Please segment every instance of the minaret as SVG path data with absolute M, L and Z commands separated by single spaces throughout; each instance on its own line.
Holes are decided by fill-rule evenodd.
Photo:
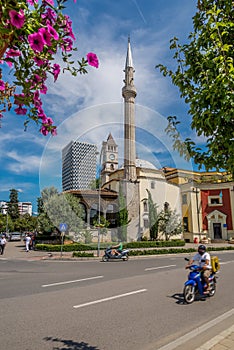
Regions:
M 134 72 L 131 49 L 130 43 L 130 39 L 128 39 L 127 57 L 126 57 L 124 86 L 122 89 L 122 95 L 124 99 L 124 178 L 121 184 L 125 198 L 125 203 L 128 213 L 129 222 L 126 227 L 127 231 L 127 241 L 138 240 L 140 235 L 140 228 L 139 205 L 139 182 L 137 181 L 136 166 L 136 157 L 135 134 L 135 98 L 137 94 L 134 84 Z
M 126 61 L 125 68 L 125 78 L 124 82 L 125 84 L 122 90 L 122 95 L 124 99 L 124 162 L 125 176 L 125 180 L 133 182 L 136 181 L 136 159 L 135 136 L 135 98 L 137 94 L 136 89 L 134 85 L 134 72 L 130 42 L 130 38 L 128 38 L 128 45 Z

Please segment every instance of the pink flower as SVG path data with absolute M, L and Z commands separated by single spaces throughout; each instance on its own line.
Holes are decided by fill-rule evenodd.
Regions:
M 73 40 L 77 40 L 76 39 L 72 30 L 72 21 L 71 21 L 69 16 L 65 15 L 65 27 L 66 25 L 65 31 L 67 32 L 67 36 L 68 34 Z
M 48 32 L 48 30 L 44 28 L 40 28 L 38 31 L 38 33 L 42 35 L 44 41 L 47 46 L 51 46 L 51 39 L 52 35 Z
M 4 91 L 5 89 L 5 84 L 3 80 L 0 80 L 0 91 Z
M 56 20 L 57 16 L 55 12 L 50 8 L 48 8 L 47 7 L 46 12 L 41 15 L 42 19 L 48 20 L 47 19 L 51 22 L 54 22 Z
M 23 10 L 20 10 L 19 14 L 18 12 L 14 10 L 10 10 L 9 13 L 10 19 L 10 23 L 14 26 L 19 29 L 23 27 L 25 19 L 24 13 Z
M 21 55 L 21 52 L 18 50 L 13 49 L 9 49 L 6 53 L 7 57 L 16 57 Z
M 54 82 L 57 80 L 58 76 L 60 73 L 60 65 L 59 64 L 55 64 L 54 63 L 53 68 Z
M 57 130 L 55 126 L 51 131 L 52 136 L 56 136 L 57 134 Z
M 40 130 L 41 133 L 45 136 L 47 136 L 49 132 L 46 126 L 42 126 Z
M 53 123 L 53 119 L 49 117 L 48 117 L 46 122 L 48 125 L 52 125 Z
M 51 25 L 47 24 L 47 29 L 49 34 L 56 40 L 60 39 L 59 38 L 59 36 L 55 29 L 54 29 Z
M 36 90 L 33 95 L 33 102 L 36 108 L 37 106 L 37 108 L 41 107 L 42 103 L 40 98 L 40 94 L 38 90 Z
M 28 40 L 31 47 L 34 51 L 38 51 L 39 52 L 43 51 L 43 50 L 45 43 L 45 42 L 42 35 L 39 33 L 33 33 L 35 34 L 31 34 L 28 36 Z
M 6 61 L 6 64 L 11 68 L 13 65 L 13 63 L 9 61 Z
M 19 105 L 18 108 L 14 109 L 14 111 L 15 111 L 17 115 L 25 115 L 27 113 L 27 109 L 26 108 L 22 108 L 22 105 Z
M 40 91 L 40 93 L 45 94 L 47 93 L 47 88 L 45 84 L 42 84 Z
M 69 38 L 65 38 L 67 39 L 63 39 L 63 44 L 61 46 L 63 51 L 71 51 L 73 46 L 73 41 Z
M 99 64 L 98 58 L 95 53 L 89 52 L 91 53 L 89 53 L 86 55 L 88 63 L 88 64 L 97 68 L 98 68 Z
M 45 61 L 37 57 L 34 57 L 33 59 L 35 62 L 37 66 L 41 66 L 47 63 L 47 61 Z
M 28 3 L 33 6 L 35 2 L 36 4 L 38 2 L 38 0 L 27 0 Z
M 16 94 L 14 95 L 15 101 L 14 99 L 14 104 L 18 105 L 22 105 L 25 98 L 25 96 L 22 92 L 22 94 Z

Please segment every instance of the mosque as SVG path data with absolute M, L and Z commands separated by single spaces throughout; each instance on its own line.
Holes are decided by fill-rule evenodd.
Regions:
M 111 133 L 102 144 L 100 182 L 99 189 L 73 190 L 65 191 L 78 197 L 84 209 L 87 228 L 92 227 L 93 219 L 100 215 L 110 222 L 109 230 L 112 237 L 118 237 L 118 230 L 116 218 L 120 205 L 119 200 L 120 192 L 123 196 L 128 213 L 127 241 L 136 241 L 149 236 L 149 192 L 153 201 L 157 206 L 157 210 L 161 211 L 167 206 L 178 214 L 184 227 L 184 238 L 188 241 L 192 241 L 196 238 L 200 241 L 204 239 L 229 239 L 234 233 L 233 225 L 234 209 L 234 184 L 227 173 L 217 173 L 197 172 L 165 167 L 158 170 L 152 163 L 136 158 L 135 119 L 135 100 L 137 92 L 134 82 L 134 69 L 130 41 L 128 39 L 128 44 L 125 67 L 125 74 L 124 85 L 122 89 L 122 95 L 124 102 L 124 160 L 123 165 L 119 164 L 118 146 Z

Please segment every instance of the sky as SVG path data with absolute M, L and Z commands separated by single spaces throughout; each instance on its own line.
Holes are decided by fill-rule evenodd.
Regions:
M 128 37 L 130 37 L 135 74 L 134 81 L 137 90 L 136 105 L 136 141 L 137 157 L 151 162 L 159 169 L 165 166 L 172 166 L 184 169 L 193 169 L 193 164 L 184 160 L 173 150 L 172 141 L 165 132 L 168 115 L 177 115 L 182 122 L 182 137 L 196 137 L 190 127 L 190 119 L 187 113 L 188 107 L 180 98 L 178 89 L 172 85 L 170 79 L 163 76 L 154 66 L 161 63 L 171 68 L 175 68 L 173 53 L 169 48 L 171 39 L 176 35 L 182 44 L 186 42 L 189 34 L 193 30 L 192 19 L 196 11 L 196 0 L 120 0 L 116 1 L 106 0 L 78 0 L 75 4 L 72 0 L 68 0 L 65 11 L 73 20 L 73 30 L 75 35 L 78 58 L 85 57 L 88 52 L 95 52 L 99 58 L 100 68 L 89 67 L 89 74 L 73 77 L 68 73 L 60 75 L 56 83 L 49 81 L 47 95 L 43 96 L 43 103 L 46 114 L 52 118 L 58 127 L 58 135 L 53 137 L 41 135 L 32 121 L 25 132 L 23 116 L 16 116 L 13 111 L 6 113 L 2 121 L 0 131 L 0 160 L 1 164 L 0 185 L 0 200 L 9 201 L 9 190 L 13 188 L 18 190 L 18 200 L 33 202 L 33 211 L 37 213 L 37 200 L 43 188 L 53 186 L 62 191 L 61 166 L 62 149 L 71 141 L 78 140 L 96 144 L 100 152 L 102 141 L 106 141 L 110 132 L 119 146 L 120 162 L 123 155 L 123 131 L 124 109 L 122 92 Z M 203 139 L 197 139 L 199 144 Z

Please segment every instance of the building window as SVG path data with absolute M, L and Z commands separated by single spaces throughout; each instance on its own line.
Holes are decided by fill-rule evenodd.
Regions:
M 188 229 L 188 217 L 183 217 L 183 227 L 185 232 L 189 232 Z
M 222 200 L 222 196 L 218 196 L 219 195 L 215 196 L 209 196 L 208 199 L 208 205 L 211 206 L 222 206 L 223 204 Z
M 183 194 L 182 197 L 182 205 L 186 205 L 187 203 L 187 194 Z
M 144 212 L 148 212 L 148 206 L 147 201 L 144 201 L 143 204 Z
M 148 228 L 149 227 L 149 223 L 148 219 L 145 219 L 143 220 L 144 224 L 144 228 Z
M 151 189 L 155 189 L 155 182 L 153 180 L 151 183 Z

